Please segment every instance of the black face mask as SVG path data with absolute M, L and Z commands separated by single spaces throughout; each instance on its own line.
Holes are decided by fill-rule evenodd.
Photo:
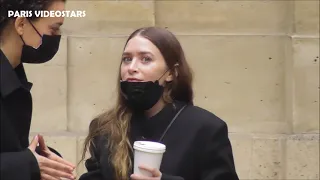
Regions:
M 130 108 L 135 111 L 144 111 L 149 109 L 153 107 L 159 100 L 163 93 L 164 89 L 164 87 L 159 84 L 159 79 L 154 82 L 150 81 L 146 82 L 137 82 L 121 81 L 120 84 L 121 89 L 122 93 L 126 100 L 127 105 Z M 160 80 L 162 77 L 168 70 L 159 78 Z
M 32 25 L 34 29 L 42 39 L 42 42 L 40 46 L 36 49 L 31 46 L 25 44 L 25 43 L 21 36 L 20 36 L 24 44 L 22 50 L 21 58 L 21 62 L 26 63 L 30 63 L 39 64 L 44 63 L 52 59 L 58 51 L 60 43 L 61 35 L 45 35 L 41 36 L 41 35 L 33 25 L 30 21 L 29 21 L 31 25 Z

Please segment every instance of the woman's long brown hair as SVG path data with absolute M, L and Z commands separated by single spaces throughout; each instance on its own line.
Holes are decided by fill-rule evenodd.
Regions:
M 97 117 L 90 125 L 89 129 L 89 133 L 85 140 L 82 158 L 84 160 L 87 149 L 92 154 L 90 149 L 94 148 L 92 142 L 95 137 L 100 136 L 106 136 L 108 140 L 107 148 L 110 152 L 109 159 L 115 171 L 115 178 L 118 180 L 127 180 L 132 169 L 132 164 L 130 156 L 132 149 L 129 139 L 130 122 L 132 114 L 131 110 L 126 105 L 124 97 L 121 95 L 120 84 L 120 72 L 117 81 L 117 90 L 118 92 L 116 105 L 111 109 Z M 125 47 L 129 40 L 136 36 L 140 36 L 149 40 L 159 49 L 163 56 L 169 69 L 171 69 L 175 75 L 172 82 L 166 84 L 164 93 L 162 98 L 167 102 L 174 100 L 182 101 L 188 103 L 193 103 L 192 75 L 190 67 L 186 61 L 184 52 L 178 40 L 172 33 L 165 29 L 154 27 L 148 27 L 146 28 L 142 28 L 137 30 L 130 35 L 125 45 Z

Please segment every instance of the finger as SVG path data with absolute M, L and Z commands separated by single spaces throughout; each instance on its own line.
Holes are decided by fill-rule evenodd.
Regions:
M 34 152 L 35 152 L 35 150 L 39 141 L 38 136 L 37 134 L 33 139 L 29 146 L 29 149 Z
M 47 150 L 48 149 L 45 143 L 44 139 L 42 135 L 38 135 L 39 141 L 39 145 L 41 150 Z
M 56 170 L 48 167 L 45 167 L 41 169 L 44 173 L 53 177 L 55 177 L 66 178 L 70 180 L 74 180 L 76 178 L 70 173 L 68 173 Z
M 43 160 L 42 159 L 44 167 L 47 167 L 61 171 L 69 173 L 72 173 L 73 170 L 74 169 L 66 165 L 52 160 L 44 157 L 40 157 L 44 159 Z
M 145 170 L 149 172 L 154 176 L 152 177 L 157 177 L 161 176 L 161 172 L 156 168 L 152 168 L 145 166 L 142 165 L 138 167 L 141 168 L 139 169 Z
M 49 159 L 53 160 L 66 165 L 71 167 L 71 169 L 72 167 L 74 171 L 75 167 L 72 163 L 71 163 L 65 160 L 52 152 L 50 152 L 50 156 Z
M 157 180 L 160 178 L 154 177 L 150 177 L 136 174 L 132 174 L 130 177 L 131 180 Z
M 131 180 L 146 180 L 150 177 L 148 177 L 141 175 L 135 174 L 133 174 L 130 176 Z
M 56 178 L 46 174 L 41 174 L 41 180 L 61 180 L 58 178 Z

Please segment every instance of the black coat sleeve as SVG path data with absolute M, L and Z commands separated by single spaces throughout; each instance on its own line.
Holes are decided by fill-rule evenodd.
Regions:
M 205 127 L 203 131 L 204 147 L 201 154 L 200 163 L 201 164 L 200 169 L 201 180 L 239 180 L 235 168 L 233 154 L 231 144 L 228 135 L 228 129 L 227 124 L 223 121 L 219 119 L 214 125 L 209 125 Z
M 80 180 L 104 180 L 102 173 L 101 162 L 101 154 L 103 150 L 101 150 L 101 146 L 104 146 L 106 142 L 104 140 L 103 142 L 104 138 L 101 137 L 103 136 L 97 136 L 93 138 L 89 145 L 89 150 L 88 148 L 91 157 L 85 161 L 85 166 L 87 170 L 87 172 L 81 175 L 79 179 Z M 98 119 L 93 119 L 90 124 L 89 127 L 89 131 L 93 131 L 94 129 L 98 128 Z
M 89 149 L 91 156 L 90 158 L 86 160 L 85 165 L 87 172 L 82 175 L 79 180 L 115 180 L 114 175 L 114 170 L 109 160 L 109 156 L 110 152 L 106 146 L 108 141 L 106 136 L 98 136 L 96 137 L 95 137 Z
M 203 148 L 201 148 L 200 155 L 198 161 L 199 165 L 198 169 L 199 175 L 199 180 L 239 180 L 235 168 L 232 149 L 230 141 L 228 135 L 228 128 L 226 123 L 218 118 L 204 126 L 199 137 L 202 145 L 203 143 Z M 179 176 L 175 176 L 167 174 L 163 174 L 161 180 L 184 180 L 184 178 Z
M 103 178 L 101 172 L 100 158 L 99 147 L 99 140 L 98 138 L 94 138 L 94 139 L 90 145 L 89 148 L 89 150 L 91 157 L 85 161 L 85 166 L 87 170 L 88 171 L 80 176 L 79 180 L 103 180 Z
M 9 152 L 1 153 L 0 162 L 1 160 L 1 167 L 0 165 L 1 173 L 1 180 L 40 180 L 40 171 L 37 160 L 36 159 L 32 152 L 28 149 L 25 150 L 20 152 Z
M 179 176 L 175 176 L 166 174 L 163 173 L 161 177 L 161 180 L 184 180 L 184 178 Z

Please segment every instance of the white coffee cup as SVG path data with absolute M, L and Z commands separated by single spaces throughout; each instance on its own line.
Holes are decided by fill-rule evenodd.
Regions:
M 166 146 L 163 144 L 157 142 L 145 141 L 135 141 L 133 146 L 134 150 L 134 174 L 144 175 L 152 178 L 152 174 L 149 172 L 139 168 L 140 165 L 146 166 L 152 168 L 160 169 L 160 167 L 162 160 L 163 155 L 166 150 Z

